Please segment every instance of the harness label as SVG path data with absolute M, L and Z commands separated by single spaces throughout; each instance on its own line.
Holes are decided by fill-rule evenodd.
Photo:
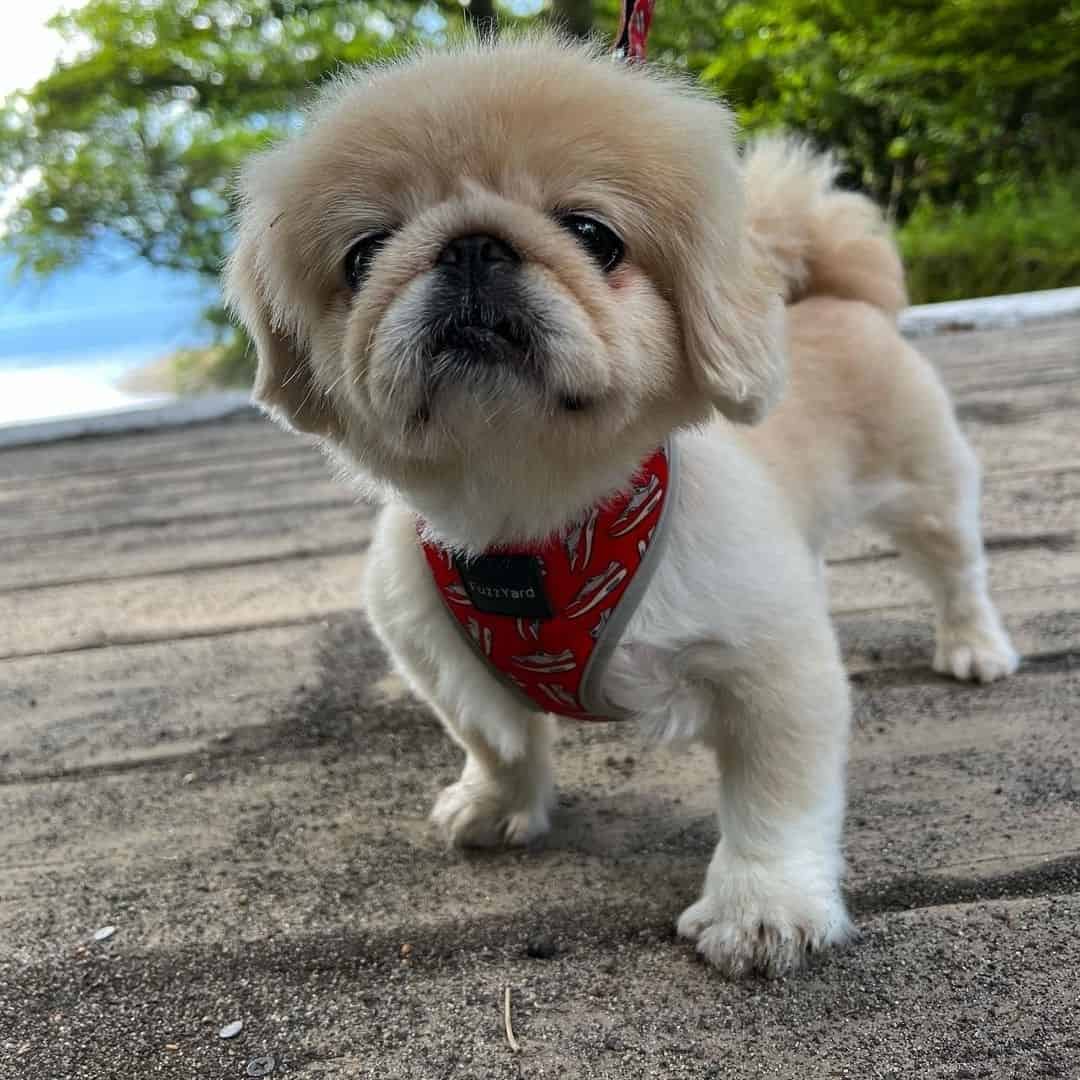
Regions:
M 542 564 L 539 557 L 521 554 L 481 555 L 472 559 L 455 558 L 455 564 L 473 606 L 481 612 L 517 617 L 547 619 L 551 617 L 551 607 L 544 589 Z

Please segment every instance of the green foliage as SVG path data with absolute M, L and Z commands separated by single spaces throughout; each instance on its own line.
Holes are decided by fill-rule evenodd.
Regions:
M 248 341 L 237 333 L 209 347 L 180 350 L 168 360 L 168 389 L 175 393 L 186 394 L 202 393 L 215 388 L 242 387 L 250 386 L 254 375 L 255 355 Z
M 818 143 L 843 149 L 855 180 L 902 219 L 920 200 L 971 206 L 1004 180 L 1037 177 L 1047 166 L 1068 167 L 1080 159 L 1080 3 L 1076 0 L 770 0 L 751 2 L 721 3 L 712 59 L 699 68 L 702 80 L 728 97 L 749 129 L 778 126 L 809 133 Z
M 1068 176 L 1052 177 L 1037 186 L 1004 185 L 973 210 L 937 208 L 925 202 L 915 209 L 898 236 L 908 272 L 909 289 L 914 303 L 1070 286 L 1080 282 L 1080 172 Z

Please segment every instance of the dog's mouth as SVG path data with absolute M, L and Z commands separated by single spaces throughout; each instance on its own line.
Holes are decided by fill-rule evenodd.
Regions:
M 474 387 L 488 393 L 493 387 L 506 389 L 515 382 L 530 384 L 542 393 L 545 389 L 543 330 L 532 317 L 524 314 L 500 312 L 489 307 L 470 304 L 431 321 L 424 336 L 423 355 L 423 376 L 427 413 L 436 396 L 449 385 Z
M 486 297 L 479 300 L 459 297 L 427 318 L 420 336 L 421 397 L 409 418 L 408 427 L 416 434 L 422 433 L 443 410 L 442 401 L 449 392 L 476 400 L 487 418 L 520 413 L 522 408 L 535 408 L 546 415 L 587 413 L 596 406 L 596 397 L 554 386 L 547 342 L 550 331 L 543 318 L 519 303 L 499 304 Z M 536 406 L 524 406 L 531 398 Z
M 512 360 L 516 354 L 524 359 L 536 351 L 538 344 L 538 333 L 531 320 L 519 315 L 500 314 L 478 308 L 455 313 L 435 321 L 428 332 L 428 349 L 433 358 L 448 353 L 460 354 L 458 359 L 480 365 L 487 365 Z
M 559 410 L 564 413 L 586 413 L 595 407 L 596 399 L 577 395 L 560 395 L 557 402 Z M 410 418 L 409 427 L 415 430 L 424 429 L 432 420 L 433 396 L 429 394 L 422 405 L 417 408 Z

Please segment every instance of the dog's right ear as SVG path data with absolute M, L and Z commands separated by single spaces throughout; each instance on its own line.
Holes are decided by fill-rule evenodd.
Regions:
M 253 396 L 259 404 L 296 430 L 325 437 L 334 437 L 340 431 L 340 422 L 330 402 L 314 380 L 306 347 L 274 310 L 259 270 L 259 238 L 242 230 L 238 245 L 227 262 L 223 277 L 223 285 L 227 307 L 239 320 L 255 344 L 258 360 Z

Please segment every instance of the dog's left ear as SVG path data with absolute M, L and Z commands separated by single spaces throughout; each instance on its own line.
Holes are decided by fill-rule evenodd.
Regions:
M 717 410 L 733 422 L 751 425 L 761 420 L 777 402 L 784 388 L 786 372 L 786 319 L 780 281 L 752 238 L 748 213 L 756 193 L 746 190 L 744 171 L 735 147 L 735 121 L 729 110 L 714 102 L 694 102 L 691 124 L 697 131 L 691 187 L 680 195 L 684 205 L 694 207 L 697 215 L 669 241 L 678 244 L 672 285 L 681 326 L 685 353 L 694 381 Z
M 695 381 L 720 413 L 734 422 L 751 425 L 761 420 L 777 402 L 784 388 L 786 369 L 784 304 L 773 276 L 750 243 L 745 233 L 735 238 L 705 227 L 696 241 L 698 248 L 675 285 L 686 354 Z

